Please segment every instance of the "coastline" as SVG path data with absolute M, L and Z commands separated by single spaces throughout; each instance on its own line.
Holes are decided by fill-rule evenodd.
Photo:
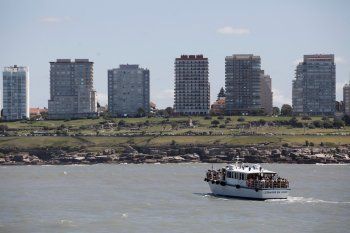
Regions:
M 199 145 L 163 146 L 156 147 L 140 146 L 128 145 L 119 145 L 119 149 L 109 148 L 93 152 L 85 149 L 73 150 L 65 150 L 57 148 L 45 149 L 38 148 L 38 149 L 23 150 L 14 149 L 6 151 L 2 151 L 3 155 L 0 159 L 0 166 L 19 165 L 69 165 L 74 164 L 89 165 L 102 163 L 113 164 L 138 164 L 193 163 L 224 163 L 231 162 L 237 156 L 242 157 L 246 163 L 275 163 L 298 164 L 350 164 L 350 145 L 344 145 L 335 147 L 307 146 L 279 146 L 261 145 L 237 146 L 216 145 L 208 146 Z

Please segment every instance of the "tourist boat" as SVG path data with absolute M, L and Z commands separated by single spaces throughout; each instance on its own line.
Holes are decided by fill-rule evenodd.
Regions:
M 207 171 L 204 181 L 208 182 L 211 191 L 214 195 L 243 198 L 264 200 L 269 199 L 286 199 L 290 191 L 288 179 L 280 178 L 277 173 L 263 168 L 259 164 L 251 165 L 247 165 L 243 163 L 241 159 L 237 157 L 234 164 L 229 164 L 221 169 L 217 170 L 211 169 Z

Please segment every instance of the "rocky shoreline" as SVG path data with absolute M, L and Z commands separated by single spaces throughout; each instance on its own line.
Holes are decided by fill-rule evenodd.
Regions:
M 346 145 L 337 147 L 285 147 L 281 146 L 277 147 L 273 147 L 266 145 L 258 145 L 241 147 L 214 146 L 216 147 L 196 146 L 177 146 L 159 147 L 155 148 L 151 147 L 141 147 L 126 145 L 117 150 L 115 149 L 105 149 L 99 152 L 88 152 L 83 149 L 76 151 L 67 151 L 60 149 L 45 150 L 41 149 L 26 151 L 2 151 L 3 155 L 0 158 L 0 165 L 56 165 L 79 164 L 86 164 L 109 163 L 113 164 L 130 163 L 138 164 L 145 163 L 182 163 L 187 162 L 222 163 L 230 162 L 237 156 L 244 158 L 244 161 L 248 163 L 292 163 L 304 164 L 327 163 L 350 163 L 350 145 Z

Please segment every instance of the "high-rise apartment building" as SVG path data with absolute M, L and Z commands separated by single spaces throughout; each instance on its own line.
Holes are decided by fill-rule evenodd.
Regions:
M 50 62 L 50 99 L 48 102 L 48 114 L 50 119 L 58 119 L 95 117 L 97 116 L 96 101 L 96 92 L 93 87 L 93 63 L 87 59 L 76 59 L 72 61 L 69 59 L 58 59 L 54 62 Z
M 150 109 L 150 73 L 148 69 L 144 69 L 139 67 L 139 65 L 128 65 L 120 65 L 119 68 L 108 70 L 108 107 L 109 113 L 113 116 L 129 116 L 144 115 L 149 113 Z
M 225 78 L 226 100 L 226 114 L 230 115 L 235 114 L 249 114 L 261 111 L 269 111 L 266 113 L 270 113 L 270 105 L 272 105 L 271 79 L 263 74 L 261 68 L 261 61 L 260 56 L 255 56 L 252 54 L 237 54 L 230 56 L 225 57 Z M 262 95 L 264 95 L 263 99 L 265 106 L 262 105 Z M 268 105 L 268 110 L 263 109 Z
M 11 121 L 14 120 L 25 119 L 29 118 L 29 71 L 28 67 L 20 67 L 16 66 L 10 67 L 5 67 L 3 73 L 3 119 Z
M 265 75 L 263 70 L 261 73 L 261 77 L 260 86 L 261 86 L 260 90 L 261 106 L 263 110 L 266 114 L 271 115 L 273 114 L 273 95 L 272 90 L 271 79 L 269 75 Z
M 181 57 L 175 59 L 175 82 L 174 105 L 174 112 L 179 114 L 190 115 L 205 115 L 209 113 L 210 103 L 210 90 L 208 64 L 208 58 L 203 57 L 203 55 L 182 55 Z
M 343 96 L 344 112 L 345 114 L 350 116 L 350 82 L 349 84 L 345 84 L 343 88 Z
M 335 92 L 336 86 L 335 87 L 336 79 L 336 67 L 334 61 L 334 54 L 317 54 L 315 55 L 304 55 L 304 60 L 297 65 L 295 77 L 293 81 L 292 101 L 293 103 L 293 113 L 297 115 L 333 115 L 335 111 L 336 91 Z

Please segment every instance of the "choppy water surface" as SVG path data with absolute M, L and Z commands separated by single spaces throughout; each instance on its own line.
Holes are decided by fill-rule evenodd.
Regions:
M 281 176 L 288 177 L 292 186 L 290 197 L 286 200 L 254 201 L 213 197 L 209 192 L 209 188 L 203 178 L 205 171 L 212 165 L 206 164 L 127 165 L 60 166 L 34 166 L 0 167 L 0 232 L 31 232 L 35 233 L 62 232 L 172 232 L 350 232 L 350 166 L 285 165 L 277 164 L 264 165 L 269 169 L 279 172 Z

